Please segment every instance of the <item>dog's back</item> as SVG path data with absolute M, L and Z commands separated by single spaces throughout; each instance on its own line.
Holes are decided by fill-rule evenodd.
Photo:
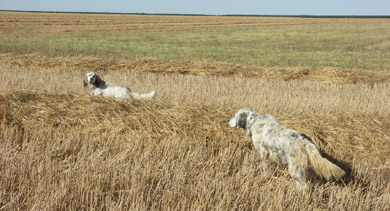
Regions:
M 124 86 L 117 85 L 110 83 L 106 82 L 104 85 L 104 87 L 98 87 L 96 88 L 101 90 L 96 90 L 100 92 L 101 92 L 100 96 L 106 97 L 125 98 L 131 97 L 130 95 L 131 91 L 130 89 Z

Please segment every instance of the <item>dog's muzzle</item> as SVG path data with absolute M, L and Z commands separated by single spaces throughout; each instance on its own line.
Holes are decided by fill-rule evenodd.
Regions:
M 233 128 L 237 127 L 235 118 L 231 118 L 233 119 L 230 119 L 229 124 L 230 127 L 235 127 Z

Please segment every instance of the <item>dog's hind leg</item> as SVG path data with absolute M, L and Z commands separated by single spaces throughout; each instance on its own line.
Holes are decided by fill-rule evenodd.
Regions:
M 304 169 L 298 165 L 297 165 L 293 163 L 289 163 L 288 166 L 288 170 L 290 175 L 296 182 L 297 186 L 302 187 L 304 187 L 306 184 L 304 180 Z

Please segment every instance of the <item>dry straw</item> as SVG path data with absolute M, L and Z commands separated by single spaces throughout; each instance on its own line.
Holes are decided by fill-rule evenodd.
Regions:
M 299 195 L 286 171 L 259 165 L 257 153 L 239 131 L 228 127 L 227 122 L 236 110 L 224 106 L 212 105 L 167 103 L 158 100 L 148 101 L 121 100 L 66 94 L 50 94 L 28 90 L 4 92 L 0 96 L 2 165 L 1 189 L 6 190 L 1 196 L 2 209 L 81 209 L 85 208 L 100 209 L 227 209 L 235 208 L 246 209 L 292 209 L 315 208 L 340 209 L 352 208 L 361 209 L 375 209 L 390 208 L 387 199 L 389 195 L 388 164 L 389 146 L 387 129 L 390 123 L 388 115 L 362 114 L 358 115 L 344 114 L 322 116 L 277 114 L 277 118 L 289 127 L 300 130 L 312 138 L 327 157 L 345 169 L 349 174 L 338 183 L 326 183 L 312 174 L 308 179 L 313 188 Z
M 390 210 L 390 159 L 390 75 L 387 69 L 388 23 L 382 19 L 339 19 L 227 17 L 154 16 L 0 12 L 0 30 L 4 35 L 0 65 L 0 210 Z M 286 126 L 303 132 L 312 138 L 324 156 L 344 169 L 348 174 L 338 181 L 327 182 L 308 171 L 309 189 L 298 190 L 286 170 L 260 164 L 258 153 L 239 130 L 228 127 L 227 121 L 241 107 L 249 107 L 258 112 L 271 114 Z M 106 81 L 127 86 L 138 92 L 158 91 L 157 99 L 149 101 L 120 100 L 90 96 L 82 86 L 84 73 L 95 70 Z M 235 64 L 217 61 L 237 62 Z

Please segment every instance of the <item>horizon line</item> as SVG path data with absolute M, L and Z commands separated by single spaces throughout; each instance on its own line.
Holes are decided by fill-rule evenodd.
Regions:
M 0 11 L 11 12 L 20 12 L 43 13 L 59 13 L 82 14 L 106 14 L 137 15 L 155 15 L 178 16 L 214 16 L 219 17 L 217 16 L 234 17 L 290 17 L 313 18 L 390 18 L 390 15 L 285 15 L 255 14 L 230 14 L 216 15 L 208 14 L 186 13 L 151 13 L 135 12 L 129 13 L 131 12 L 100 12 L 66 11 L 55 11 L 33 10 L 6 10 L 0 9 Z

